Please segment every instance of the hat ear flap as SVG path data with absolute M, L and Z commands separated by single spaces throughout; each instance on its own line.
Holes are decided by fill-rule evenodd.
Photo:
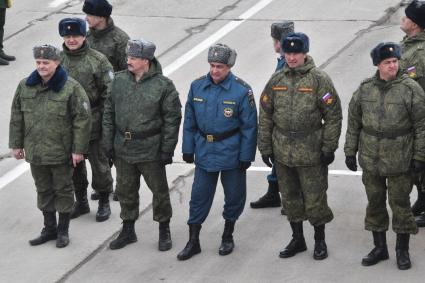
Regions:
M 233 49 L 232 48 L 229 56 L 227 65 L 230 67 L 233 67 L 235 63 L 237 55 L 236 51 Z

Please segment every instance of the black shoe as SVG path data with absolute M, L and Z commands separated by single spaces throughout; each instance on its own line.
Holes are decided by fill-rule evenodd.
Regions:
M 386 232 L 377 232 L 373 231 L 374 244 L 375 246 L 368 255 L 365 256 L 362 260 L 362 265 L 365 266 L 371 266 L 376 264 L 382 260 L 387 260 L 389 257 L 386 240 Z
M 425 213 L 422 213 L 415 221 L 418 227 L 425 227 Z
M 70 242 L 69 237 L 69 233 L 70 213 L 59 213 L 59 221 L 57 230 L 58 230 L 57 234 L 56 245 L 57 248 L 61 248 L 66 247 L 69 243 Z
M 7 60 L 0 58 L 0 65 L 6 66 L 4 65 L 9 65 L 9 62 Z
M 224 232 L 223 230 L 222 240 L 221 244 L 219 248 L 219 255 L 223 255 L 222 256 L 230 254 L 233 250 L 235 245 L 234 246 L 233 234 L 235 222 L 227 220 L 225 222 Z
M 74 203 L 70 216 L 71 219 L 73 219 L 77 218 L 82 215 L 89 213 L 90 211 L 89 202 L 88 204 L 87 196 L 83 197 L 85 198 L 81 198 L 77 197 L 77 201 Z
M 413 205 L 411 209 L 414 216 L 418 216 L 422 214 L 421 213 L 425 212 L 425 192 L 419 191 L 418 189 L 418 198 L 414 204 Z
M 202 225 L 200 224 L 190 224 L 189 227 L 189 231 L 190 237 L 189 235 L 189 240 L 185 247 L 177 256 L 178 260 L 186 260 L 197 254 L 201 252 L 200 242 L 199 241 L 199 235 Z
M 159 233 L 158 250 L 161 251 L 166 251 L 171 249 L 172 247 L 171 233 L 170 232 L 169 221 L 165 221 L 167 222 L 160 222 L 159 225 Z
M 127 245 L 132 243 L 137 242 L 137 237 L 135 233 L 134 227 L 135 221 L 133 220 L 127 220 L 123 221 L 123 226 L 121 231 L 119 235 L 116 239 L 111 242 L 109 246 L 111 250 L 121 249 Z
M 57 236 L 57 230 L 56 213 L 54 212 L 43 212 L 44 220 L 44 227 L 38 237 L 29 241 L 29 244 L 33 246 L 39 245 L 51 240 L 56 240 Z
M 0 50 L 0 58 L 5 60 L 8 61 L 14 61 L 17 59 L 13 56 L 5 54 L 3 50 Z
M 99 193 L 93 190 L 90 197 L 92 201 L 93 200 L 99 200 L 100 196 Z
M 98 209 L 96 215 L 96 221 L 98 222 L 102 222 L 108 220 L 111 214 L 111 212 L 109 202 L 109 193 L 100 193 L 100 196 Z
M 250 203 L 251 208 L 259 208 L 276 207 L 280 207 L 281 205 L 281 199 L 279 193 L 278 183 L 276 182 L 269 182 L 267 193 L 261 197 L 256 201 Z
M 308 249 L 307 248 L 303 234 L 303 229 L 302 222 L 290 222 L 293 233 L 292 238 L 290 242 L 285 248 L 284 250 L 280 251 L 279 256 L 279 257 L 284 258 L 288 258 L 293 256 L 300 252 L 306 251 Z
M 313 257 L 316 260 L 322 260 L 328 257 L 327 248 L 327 246 L 325 240 L 325 226 L 324 224 L 322 225 L 314 226 L 314 231 L 315 231 L 314 235 L 315 243 Z
M 411 268 L 411 263 L 409 253 L 409 244 L 410 234 L 397 234 L 396 247 L 396 257 L 397 265 L 400 270 L 406 270 Z

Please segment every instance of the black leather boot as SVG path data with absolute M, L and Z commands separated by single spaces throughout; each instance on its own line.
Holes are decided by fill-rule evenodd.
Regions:
M 8 61 L 14 61 L 16 60 L 15 56 L 13 56 L 5 54 L 6 53 L 2 50 L 0 50 L 0 58 L 5 60 Z
M 170 230 L 169 223 L 171 221 L 167 220 L 169 221 L 161 222 L 159 224 L 159 236 L 158 247 L 159 251 L 166 251 L 171 249 L 172 247 L 172 243 Z
M 9 61 L 8 61 L 4 59 L 0 58 L 0 65 L 9 65 Z
M 76 201 L 73 206 L 70 216 L 71 219 L 75 219 L 84 214 L 90 213 L 90 209 L 89 204 L 87 198 L 87 190 L 86 188 L 84 189 L 77 189 L 75 192 Z
M 425 212 L 425 192 L 421 190 L 418 189 L 418 197 L 416 201 L 413 205 L 411 209 L 414 216 L 419 216 L 421 213 Z
M 29 241 L 30 245 L 34 246 L 42 244 L 48 242 L 46 241 L 55 240 L 57 237 L 57 229 L 56 212 L 43 212 L 44 220 L 44 227 L 38 237 Z
M 56 246 L 57 248 L 61 248 L 66 247 L 69 243 L 69 232 L 68 234 L 69 229 L 70 217 L 70 213 L 59 213 L 59 221 L 57 231 L 58 229 L 57 235 Z
M 315 244 L 314 249 L 313 258 L 317 260 L 322 260 L 328 257 L 327 248 L 327 246 L 325 240 L 325 226 L 324 224 L 322 225 L 314 226 L 314 234 Z
M 96 221 L 98 222 L 102 222 L 108 220 L 111 214 L 110 206 L 109 201 L 109 193 L 105 192 L 101 192 L 103 193 L 100 193 L 100 197 L 98 205 L 98 209 L 96 215 Z
M 97 191 L 93 190 L 90 197 L 91 197 L 91 200 L 99 200 L 100 196 L 100 195 Z
M 117 238 L 111 242 L 109 246 L 111 250 L 121 249 L 127 245 L 132 243 L 137 242 L 137 237 L 135 233 L 134 227 L 135 221 L 133 220 L 126 220 L 124 221 L 123 222 L 123 226 L 121 231 Z
M 406 270 L 411 268 L 411 263 L 409 253 L 409 244 L 410 234 L 397 234 L 396 245 L 396 255 L 397 265 L 400 270 Z
M 221 244 L 219 248 L 219 255 L 226 255 L 231 254 L 234 248 L 233 234 L 235 222 L 229 220 L 225 220 L 225 224 L 224 229 L 222 236 L 222 240 Z
M 362 259 L 362 265 L 365 266 L 369 266 L 377 264 L 379 261 L 388 259 L 389 257 L 386 240 L 386 232 L 380 232 L 372 231 L 373 235 L 374 243 L 375 247 L 371 250 L 371 252 Z
M 190 224 L 189 227 L 189 240 L 185 247 L 177 256 L 178 260 L 186 260 L 197 254 L 201 252 L 201 249 L 199 239 L 199 235 L 202 225 L 200 224 Z
M 281 205 L 281 199 L 280 197 L 278 183 L 276 182 L 269 182 L 268 190 L 267 190 L 266 194 L 261 197 L 256 201 L 250 203 L 251 208 L 259 208 L 276 207 L 280 207 Z
M 305 241 L 303 234 L 303 223 L 301 222 L 290 222 L 291 227 L 293 232 L 291 241 L 290 242 L 285 248 L 284 250 L 280 252 L 279 257 L 284 258 L 292 257 L 293 256 L 300 252 L 308 250 L 307 249 Z

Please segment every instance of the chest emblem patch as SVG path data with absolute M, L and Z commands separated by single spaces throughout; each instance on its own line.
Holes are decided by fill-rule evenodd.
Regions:
M 225 108 L 224 111 L 224 116 L 227 118 L 229 118 L 233 116 L 233 109 L 231 108 Z

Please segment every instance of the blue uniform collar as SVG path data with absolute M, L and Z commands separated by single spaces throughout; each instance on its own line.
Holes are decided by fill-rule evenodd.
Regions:
M 231 82 L 234 77 L 234 76 L 230 71 L 229 73 L 225 79 L 217 85 L 225 89 L 225 90 L 229 90 L 231 86 Z M 211 77 L 209 73 L 206 76 L 207 79 L 205 81 L 203 86 L 201 87 L 204 89 L 212 85 L 216 85 L 213 82 Z

